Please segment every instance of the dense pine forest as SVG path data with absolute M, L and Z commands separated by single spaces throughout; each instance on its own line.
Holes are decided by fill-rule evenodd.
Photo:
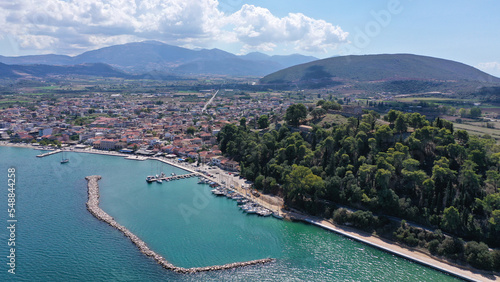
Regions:
M 256 131 L 248 129 L 244 119 L 239 125 L 230 124 L 223 127 L 218 136 L 220 148 L 224 154 L 239 162 L 242 175 L 254 182 L 254 187 L 265 193 L 277 194 L 284 198 L 286 207 L 296 209 L 333 220 L 339 224 L 349 224 L 369 232 L 376 232 L 408 246 L 426 249 L 432 254 L 486 270 L 500 270 L 500 251 L 488 249 L 500 247 L 500 148 L 492 138 L 473 136 L 462 130 L 454 130 L 452 122 L 438 118 L 430 122 L 420 113 L 404 113 L 392 110 L 381 121 L 379 114 L 373 111 L 367 111 L 359 118 L 351 117 L 346 124 L 336 125 L 327 129 L 314 125 L 310 131 L 299 131 L 297 127 L 307 116 L 308 110 L 303 104 L 294 104 L 288 108 L 285 118 L 286 123 L 277 130 Z M 331 103 L 321 101 L 311 114 L 322 114 L 322 108 L 337 108 Z M 396 227 L 390 219 L 394 217 L 404 219 Z M 427 229 L 415 228 L 418 223 Z

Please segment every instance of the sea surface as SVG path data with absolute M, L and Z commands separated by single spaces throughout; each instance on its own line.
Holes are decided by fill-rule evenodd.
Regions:
M 155 161 L 134 161 L 119 157 L 67 152 L 70 163 L 60 164 L 61 154 L 40 158 L 35 157 L 40 151 L 22 148 L 0 147 L 0 281 L 239 281 L 450 281 L 458 279 L 312 225 L 244 214 L 232 200 L 213 196 L 208 185 L 197 184 L 197 178 L 147 184 L 144 177 L 161 172 L 182 174 L 186 171 Z M 85 176 L 100 174 L 101 208 L 142 239 L 154 250 L 175 265 L 185 267 L 207 266 L 272 257 L 276 262 L 261 266 L 254 266 L 224 271 L 183 275 L 165 270 L 152 259 L 140 253 L 135 245 L 118 231 L 93 217 L 86 209 L 87 191 Z M 7 257 L 9 253 L 8 241 L 7 171 L 10 167 L 16 168 L 16 275 L 8 274 Z

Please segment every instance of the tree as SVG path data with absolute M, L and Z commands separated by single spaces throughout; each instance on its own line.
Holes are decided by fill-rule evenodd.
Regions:
M 311 169 L 303 166 L 293 165 L 291 173 L 286 177 L 285 188 L 285 201 L 290 203 L 292 202 L 296 202 L 299 204 L 304 201 L 304 197 L 307 195 L 317 197 L 324 193 L 325 184 L 321 177 L 317 176 L 312 173 Z
M 453 206 L 450 206 L 444 210 L 443 217 L 443 221 L 442 223 L 444 228 L 450 231 L 456 232 L 459 228 L 460 224 L 460 214 L 458 210 L 458 209 Z
M 315 108 L 312 112 L 311 110 L 311 115 L 312 115 L 314 119 L 318 119 L 322 117 L 326 114 L 326 110 L 322 108 Z
M 405 116 L 401 114 L 396 118 L 395 123 L 395 130 L 400 133 L 403 133 L 407 131 L 407 126 L 408 128 L 406 121 L 404 117 Z
M 247 121 L 245 117 L 242 117 L 239 122 L 240 123 L 240 127 L 244 129 L 246 129 L 246 123 Z
M 186 133 L 190 135 L 192 135 L 196 132 L 196 128 L 192 126 L 190 126 L 186 129 Z
M 304 104 L 299 103 L 301 104 L 294 104 L 288 107 L 286 111 L 285 120 L 291 124 L 293 126 L 297 127 L 302 119 L 306 118 L 307 114 L 307 109 Z
M 467 116 L 467 110 L 463 108 L 462 107 L 459 111 L 460 118 L 461 117 L 463 118 Z
M 480 108 L 478 107 L 475 107 L 471 108 L 470 112 L 470 116 L 473 118 L 479 118 L 481 116 L 482 112 Z
M 269 117 L 266 115 L 261 115 L 258 120 L 258 124 L 260 129 L 263 129 L 268 127 L 269 125 Z
M 493 257 L 490 252 L 488 246 L 482 242 L 478 243 L 474 241 L 469 241 L 465 246 L 465 257 L 468 263 L 473 266 L 477 268 L 489 270 L 493 268 Z
M 391 109 L 388 113 L 384 118 L 385 119 L 392 124 L 396 121 L 396 120 L 401 114 L 400 112 L 395 110 Z

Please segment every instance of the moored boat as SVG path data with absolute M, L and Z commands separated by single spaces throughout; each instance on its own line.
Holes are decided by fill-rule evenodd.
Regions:
M 274 212 L 273 214 L 272 212 L 272 216 L 276 218 L 281 220 L 281 219 L 285 218 L 283 216 L 279 215 L 279 213 Z

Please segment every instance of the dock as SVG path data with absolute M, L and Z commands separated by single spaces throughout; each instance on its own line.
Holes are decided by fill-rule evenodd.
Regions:
M 124 158 L 128 160 L 133 160 L 144 161 L 150 158 L 146 157 L 138 156 L 130 155 L 132 156 L 128 156 Z
M 36 157 L 40 158 L 48 156 L 62 152 L 62 150 L 56 150 L 54 151 L 53 151 L 41 154 L 36 156 Z
M 153 182 L 158 180 L 165 181 L 170 181 L 182 179 L 194 177 L 202 175 L 201 174 L 197 172 L 195 173 L 185 174 L 181 175 L 177 175 L 160 177 L 155 177 L 150 181 Z

